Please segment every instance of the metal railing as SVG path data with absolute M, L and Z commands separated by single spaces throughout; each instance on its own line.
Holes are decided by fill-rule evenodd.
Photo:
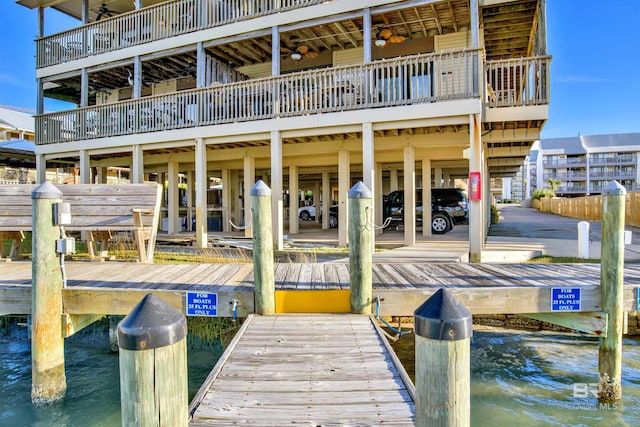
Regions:
M 36 144 L 46 144 L 201 126 L 368 108 L 385 107 L 458 99 L 480 98 L 477 67 L 481 50 L 462 50 L 454 52 L 417 55 L 352 66 L 346 66 L 300 72 L 281 76 L 231 83 L 102 105 L 36 116 Z
M 631 154 L 615 155 L 611 157 L 606 157 L 590 156 L 590 166 L 601 165 L 624 164 L 636 164 L 636 154 Z
M 79 59 L 86 57 L 200 30 L 214 27 L 234 22 L 327 2 L 327 0 L 226 0 L 220 1 L 176 0 L 144 8 L 95 22 L 73 29 L 41 38 L 36 41 L 36 67 L 41 68 Z
M 487 80 L 486 101 L 488 107 L 504 107 L 527 106 L 548 104 L 550 99 L 550 56 L 541 56 L 537 57 L 486 61 L 485 67 Z

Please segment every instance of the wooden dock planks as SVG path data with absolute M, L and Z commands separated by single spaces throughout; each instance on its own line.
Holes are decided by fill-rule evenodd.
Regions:
M 404 371 L 370 317 L 354 315 L 277 315 L 249 317 L 194 399 L 191 406 L 192 419 L 190 426 L 248 425 L 269 426 L 296 425 L 377 425 L 412 426 L 414 422 L 414 390 Z

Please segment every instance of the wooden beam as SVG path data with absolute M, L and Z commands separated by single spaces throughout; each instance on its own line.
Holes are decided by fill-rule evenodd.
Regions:
M 104 314 L 86 314 L 78 315 L 74 314 L 62 313 L 62 334 L 63 338 L 67 338 L 73 335 L 81 330 L 85 327 L 90 325 L 105 316 Z
M 608 318 L 607 313 L 601 312 L 573 312 L 571 313 L 546 313 L 524 314 L 520 314 L 521 316 L 541 321 L 598 336 L 605 337 Z
M 434 15 L 436 24 L 438 28 L 438 33 L 441 34 L 442 34 L 442 28 L 437 12 L 433 3 L 430 6 Z

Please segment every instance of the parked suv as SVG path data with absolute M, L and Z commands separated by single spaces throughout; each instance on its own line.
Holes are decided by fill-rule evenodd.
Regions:
M 467 216 L 467 200 L 462 190 L 454 188 L 434 188 L 432 191 L 432 229 L 435 234 L 442 234 L 451 230 L 455 222 L 460 222 L 465 220 Z M 391 221 L 389 226 L 398 225 L 404 223 L 404 190 L 398 190 L 390 193 L 383 198 L 383 205 L 384 219 L 391 217 Z M 416 221 L 417 225 L 422 225 L 422 189 L 416 189 Z

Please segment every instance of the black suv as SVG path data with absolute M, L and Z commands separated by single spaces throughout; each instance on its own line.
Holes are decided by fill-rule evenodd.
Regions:
M 435 234 L 442 234 L 451 230 L 455 222 L 461 222 L 467 219 L 468 210 L 467 205 L 467 200 L 462 190 L 455 188 L 432 188 L 432 229 Z M 391 218 L 389 226 L 398 225 L 404 223 L 404 190 L 398 190 L 390 193 L 383 198 L 383 205 L 384 219 Z M 415 202 L 416 204 L 416 224 L 422 225 L 422 189 L 417 189 Z

